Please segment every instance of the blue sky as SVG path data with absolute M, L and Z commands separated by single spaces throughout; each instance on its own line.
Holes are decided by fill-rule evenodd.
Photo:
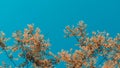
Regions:
M 51 45 L 52 43 L 51 49 L 55 54 L 57 51 L 61 51 L 61 49 L 64 49 L 69 50 L 69 48 L 75 48 L 77 47 L 73 45 L 76 43 L 77 43 L 74 38 L 66 39 L 64 39 L 64 35 L 63 31 L 66 25 L 75 25 L 80 21 L 78 20 L 83 20 L 88 25 L 87 30 L 88 32 L 100 30 L 100 31 L 104 31 L 105 30 L 110 33 L 111 36 L 115 36 L 117 34 L 115 33 L 120 33 L 120 0 L 4 0 L 0 1 L 0 30 L 4 31 L 6 33 L 7 37 L 10 37 L 15 30 L 24 30 L 22 29 L 28 25 L 26 24 L 33 23 L 34 23 L 35 27 L 40 27 L 41 30 L 44 35 L 45 33 L 45 37 L 50 39 Z

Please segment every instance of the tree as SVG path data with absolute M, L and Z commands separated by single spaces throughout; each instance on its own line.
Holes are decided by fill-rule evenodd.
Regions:
M 24 32 L 20 31 L 18 31 L 14 32 L 12 38 L 14 38 L 15 42 L 13 45 L 10 45 L 6 44 L 6 42 L 10 39 L 5 37 L 5 33 L 1 32 L 0 33 L 0 44 L 1 52 L 4 52 L 7 57 L 8 57 L 12 64 L 13 65 L 10 65 L 4 61 L 2 66 L 0 67 L 3 68 L 9 68 L 14 67 L 21 68 L 25 67 L 27 68 L 31 67 L 38 68 L 54 68 L 54 66 L 62 61 L 63 61 L 66 63 L 66 67 L 69 68 L 111 68 L 116 68 L 120 67 L 120 34 L 117 34 L 116 37 L 110 37 L 109 33 L 105 32 L 92 32 L 92 34 L 91 36 L 87 34 L 86 27 L 88 26 L 82 21 L 80 21 L 77 26 L 69 27 L 71 26 L 66 26 L 65 30 L 64 30 L 66 39 L 67 38 L 72 37 L 74 37 L 78 43 L 76 45 L 80 48 L 75 50 L 74 52 L 71 48 L 70 51 L 68 51 L 63 50 L 56 55 L 53 54 L 50 50 L 50 45 L 49 40 L 45 40 L 44 35 L 41 34 L 40 32 L 41 32 L 39 28 L 36 28 L 34 31 L 34 26 L 33 24 L 29 24 L 28 26 L 29 27 L 24 29 Z M 21 62 L 20 64 L 16 64 L 16 61 L 14 60 L 21 60 Z M 17 59 L 13 54 L 17 52 Z M 102 59 L 98 58 L 101 57 L 102 57 Z
M 5 51 L 5 53 L 12 63 L 13 63 L 14 67 L 19 67 L 17 68 L 25 67 L 29 68 L 30 66 L 33 67 L 46 68 L 50 68 L 54 67 L 54 64 L 57 64 L 59 62 L 59 58 L 53 54 L 53 53 L 49 51 L 49 47 L 50 45 L 49 41 L 45 40 L 44 39 L 44 35 L 40 34 L 40 30 L 41 29 L 37 28 L 36 29 L 34 32 L 34 28 L 33 24 L 29 24 L 28 27 L 30 29 L 25 28 L 24 31 L 24 33 L 21 32 L 23 31 L 16 31 L 15 34 L 14 32 L 12 37 L 15 39 L 16 42 L 12 45 L 14 46 L 8 46 L 4 43 L 7 41 L 7 38 L 5 38 L 5 34 L 2 32 L 1 31 L 0 40 L 0 45 L 3 51 Z M 17 50 L 18 52 L 18 59 L 23 58 L 23 61 L 19 64 L 17 64 L 13 61 L 15 60 L 13 55 Z M 9 65 L 4 62 L 3 61 L 3 66 L 6 68 L 11 67 L 11 65 Z M 49 56 L 53 56 L 51 57 L 49 59 Z M 10 51 L 10 53 L 7 52 Z M 29 65 L 30 64 L 32 65 Z
M 66 26 L 66 27 L 64 31 L 65 33 L 65 37 L 69 38 L 70 37 L 75 37 L 75 39 L 76 39 L 78 43 L 77 45 L 79 48 L 79 50 L 75 50 L 75 52 L 72 52 L 70 49 L 70 52 L 63 50 L 58 54 L 61 56 L 61 60 L 65 62 L 66 62 L 66 67 L 69 68 L 102 68 L 100 67 L 107 68 L 111 68 L 109 67 L 113 68 L 118 67 L 116 68 L 120 67 L 120 34 L 119 34 L 115 37 L 116 38 L 110 37 L 109 33 L 105 32 L 92 32 L 92 36 L 87 35 L 86 28 L 86 24 L 82 21 L 80 21 L 78 25 L 76 27 L 72 26 L 74 27 Z M 103 59 L 99 59 L 100 55 Z

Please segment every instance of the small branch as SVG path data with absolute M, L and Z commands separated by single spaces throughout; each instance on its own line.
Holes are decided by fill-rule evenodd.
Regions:
M 77 36 L 74 36 L 77 41 L 79 42 L 79 38 L 78 40 Z
M 16 68 L 17 66 L 14 61 L 10 58 L 6 50 L 4 49 L 5 52 L 7 56 L 14 65 Z
M 106 57 L 108 55 L 102 57 L 105 57 L 97 64 L 98 66 L 105 60 L 107 60 Z

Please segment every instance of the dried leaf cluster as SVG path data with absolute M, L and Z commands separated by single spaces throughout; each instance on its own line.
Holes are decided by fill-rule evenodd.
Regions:
M 78 25 L 75 27 L 66 26 L 66 29 L 64 30 L 65 34 L 65 37 L 69 38 L 70 37 L 75 37 L 75 39 L 76 39 L 78 43 L 77 45 L 79 48 L 79 50 L 75 50 L 75 52 L 69 53 L 68 51 L 62 50 L 63 51 L 58 54 L 61 56 L 61 60 L 65 62 L 66 62 L 66 67 L 69 68 L 103 68 L 101 67 L 106 68 L 120 68 L 120 34 L 119 34 L 115 37 L 110 37 L 109 33 L 105 32 L 106 31 L 102 32 L 96 31 L 98 32 L 92 32 L 92 35 L 90 36 L 87 34 L 86 29 L 86 24 L 82 21 L 80 21 Z M 101 57 L 104 59 L 99 59 L 99 57 Z
M 7 40 L 4 35 L 5 35 L 2 31 L 0 34 L 1 34 L 0 37 L 0 45 L 2 49 L 6 52 L 6 54 L 12 63 L 13 63 L 14 67 L 25 67 L 29 68 L 30 66 L 42 68 L 50 68 L 54 67 L 54 64 L 57 64 L 59 62 L 59 58 L 56 57 L 58 56 L 56 56 L 49 51 L 49 48 L 50 44 L 48 39 L 48 41 L 44 39 L 44 34 L 43 36 L 40 32 L 40 29 L 38 28 L 36 28 L 34 32 L 34 26 L 33 24 L 29 24 L 28 26 L 29 27 L 24 29 L 24 33 L 21 32 L 23 31 L 18 31 L 14 32 L 12 36 L 15 40 L 15 43 L 11 46 L 7 46 L 5 43 L 6 39 Z M 23 60 L 24 61 L 19 64 L 17 64 L 16 65 L 15 60 L 19 60 L 21 58 L 25 59 Z M 18 50 L 18 54 L 17 58 L 14 58 L 14 53 L 17 52 Z M 5 66 L 7 66 L 9 65 L 4 63 Z M 52 56 L 50 59 L 49 56 Z M 8 66 L 11 67 L 13 66 Z M 10 52 L 12 53 L 9 53 Z
M 41 34 L 40 32 L 41 32 L 39 28 L 34 29 L 34 25 L 32 24 L 28 24 L 28 28 L 25 28 L 24 31 L 25 32 L 19 31 L 14 32 L 12 36 L 15 40 L 15 44 L 14 42 L 11 46 L 6 44 L 6 43 L 9 39 L 10 38 L 6 38 L 4 33 L 2 32 L 0 32 L 0 47 L 1 49 L 0 54 L 2 54 L 4 52 L 9 59 L 13 65 L 13 66 L 8 64 L 3 61 L 2 64 L 4 64 L 0 67 L 5 68 L 9 68 L 16 67 L 20 68 L 24 67 L 29 68 L 29 67 L 40 68 L 54 68 L 54 66 L 62 61 L 63 61 L 66 63 L 66 67 L 69 68 L 120 68 L 120 34 L 117 34 L 116 37 L 110 37 L 109 33 L 105 32 L 106 31 L 102 32 L 96 31 L 98 32 L 92 32 L 92 34 L 91 36 L 87 34 L 86 27 L 88 26 L 82 21 L 80 21 L 77 26 L 71 26 L 73 27 L 67 26 L 66 26 L 65 30 L 64 30 L 66 38 L 73 37 L 76 39 L 77 43 L 76 45 L 80 48 L 77 50 L 73 51 L 73 49 L 70 49 L 70 51 L 67 51 L 63 50 L 56 55 L 55 55 L 51 52 L 50 51 L 50 45 L 49 40 L 45 40 L 44 35 Z M 22 60 L 22 62 L 20 64 L 16 64 L 16 62 L 20 60 L 21 58 Z M 13 54 L 17 52 L 17 59 Z M 101 59 L 98 57 L 102 57 L 102 59 Z

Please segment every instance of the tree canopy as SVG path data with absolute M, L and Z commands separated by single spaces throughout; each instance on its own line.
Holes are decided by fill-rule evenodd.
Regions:
M 70 51 L 62 50 L 55 55 L 50 50 L 50 41 L 45 39 L 43 34 L 41 34 L 41 30 L 38 28 L 35 29 L 33 24 L 28 24 L 28 28 L 25 28 L 23 32 L 21 31 L 17 31 L 12 34 L 12 38 L 14 38 L 15 42 L 13 45 L 9 45 L 5 43 L 10 39 L 5 37 L 5 33 L 4 32 L 0 32 L 0 44 L 1 52 L 5 54 L 9 59 L 13 65 L 10 65 L 4 61 L 2 61 L 2 63 L 1 67 L 4 68 L 9 68 L 13 66 L 16 67 L 20 68 L 23 67 L 30 68 L 28 67 L 50 68 L 54 68 L 56 64 L 62 63 L 60 62 L 63 61 L 66 63 L 66 68 L 104 68 L 110 68 L 120 67 L 120 36 L 119 32 L 116 36 L 117 37 L 112 37 L 106 32 L 105 31 L 101 32 L 97 31 L 98 32 L 94 32 L 90 33 L 93 35 L 88 35 L 86 28 L 88 26 L 82 21 L 80 21 L 77 26 L 71 26 L 73 27 L 67 26 L 66 27 L 64 31 L 65 34 L 65 38 L 74 37 L 78 43 L 76 43 L 76 47 L 77 45 L 79 49 L 74 49 L 74 52 L 72 48 L 71 47 Z M 20 64 L 16 64 L 17 61 L 15 60 L 19 60 L 22 59 L 22 61 Z M 16 53 L 17 51 L 17 57 L 14 57 L 14 53 Z M 102 59 L 98 58 L 101 57 L 102 57 Z

